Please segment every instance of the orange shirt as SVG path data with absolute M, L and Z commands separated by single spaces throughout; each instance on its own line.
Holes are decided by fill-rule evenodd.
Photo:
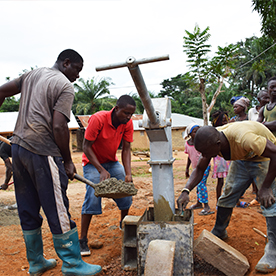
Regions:
M 88 125 L 86 129 L 84 137 L 90 141 L 94 141 L 92 148 L 98 160 L 101 164 L 113 161 L 117 161 L 116 153 L 122 139 L 128 142 L 133 142 L 133 123 L 131 119 L 127 124 L 120 124 L 117 129 L 112 125 L 111 115 L 114 108 L 109 111 L 100 111 L 94 114 L 89 118 Z M 85 166 L 89 161 L 84 153 L 82 156 L 82 165 Z

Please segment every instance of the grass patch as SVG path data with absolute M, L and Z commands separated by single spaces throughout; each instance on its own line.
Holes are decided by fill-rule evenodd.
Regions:
M 132 174 L 133 176 L 146 177 L 151 176 L 151 173 L 149 171 L 149 166 L 140 166 L 138 167 L 132 168 Z
M 141 159 L 137 160 L 131 160 L 131 162 L 142 162 L 149 161 L 149 159 Z

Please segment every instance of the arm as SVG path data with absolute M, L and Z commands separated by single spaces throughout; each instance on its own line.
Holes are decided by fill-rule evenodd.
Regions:
M 263 156 L 271 159 L 270 160 L 268 171 L 263 183 L 261 187 L 258 192 L 258 199 L 262 205 L 266 208 L 270 207 L 275 201 L 271 187 L 271 185 L 276 176 L 276 169 L 275 171 L 276 163 L 276 147 L 271 141 L 267 140 L 267 143 L 264 151 L 262 155 Z
M 6 97 L 10 97 L 16 94 L 20 93 L 20 91 L 18 87 L 17 86 L 15 81 L 10 81 L 10 82 L 3 84 L 5 85 L 0 86 L 0 105 L 1 107 Z
M 8 188 L 8 184 L 12 176 L 12 165 L 9 158 L 8 157 L 5 161 L 6 171 L 6 176 L 4 184 L 1 185 L 1 187 L 4 191 L 5 190 Z
M 12 176 L 12 163 L 11 163 L 9 158 L 8 157 L 5 161 L 6 169 L 6 176 L 4 184 L 6 184 L 6 186 L 9 182 Z
M 189 169 L 191 162 L 190 158 L 188 156 L 187 161 L 186 170 L 185 175 L 186 173 L 186 178 L 189 178 L 190 177 L 189 173 Z
M 264 112 L 264 107 L 262 107 L 259 111 L 258 117 L 257 121 L 261 123 L 264 121 L 264 117 L 263 110 Z
M 83 149 L 84 153 L 88 159 L 91 164 L 97 169 L 100 174 L 100 181 L 110 178 L 110 173 L 104 169 L 101 165 L 92 149 L 92 144 L 93 146 L 94 141 L 90 141 L 86 139 L 84 139 L 83 144 Z
M 61 113 L 55 110 L 54 109 L 53 118 L 53 132 L 55 141 L 57 145 L 60 150 L 64 163 L 65 170 L 68 177 L 71 181 L 74 177 L 75 172 L 76 174 L 76 169 L 72 161 L 69 145 L 70 136 L 67 122 L 67 118 Z
M 269 122 L 264 122 L 263 124 L 271 131 L 275 131 L 276 129 L 276 120 Z
M 190 191 L 202 180 L 204 173 L 210 162 L 210 158 L 207 158 L 200 156 L 200 158 L 196 167 L 193 171 L 185 187 L 186 189 Z M 182 212 L 183 209 L 185 209 L 189 201 L 189 192 L 184 190 L 181 194 L 177 200 L 177 203 L 179 211 Z
M 130 148 L 131 143 L 126 141 L 123 138 L 122 149 L 122 154 L 121 152 L 122 161 L 125 171 L 126 175 L 125 178 L 125 182 L 133 182 L 132 176 L 131 173 L 131 146 Z

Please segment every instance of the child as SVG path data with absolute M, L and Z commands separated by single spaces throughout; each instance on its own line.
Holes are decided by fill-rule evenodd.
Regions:
M 224 178 L 227 176 L 230 163 L 230 161 L 227 161 L 223 158 L 219 156 L 213 157 L 214 167 L 212 178 L 217 178 L 217 183 L 216 192 L 217 202 L 221 194 L 222 188 L 224 184 Z M 212 125 L 215 127 L 221 126 L 226 124 L 229 122 L 229 118 L 227 113 L 222 110 L 221 110 L 214 112 L 212 115 L 213 120 L 212 121 Z
M 189 155 L 188 156 L 186 168 L 186 178 L 189 178 L 189 168 L 192 163 L 193 170 L 196 166 L 198 161 L 201 154 L 195 148 L 193 142 L 194 142 L 194 138 L 196 133 L 199 128 L 199 126 L 195 124 L 190 124 L 186 129 L 186 135 L 185 139 L 189 137 L 191 138 L 185 143 L 185 148 L 184 152 Z M 204 175 L 201 181 L 197 186 L 197 203 L 191 206 L 190 209 L 201 209 L 202 207 L 202 203 L 204 204 L 204 208 L 200 213 L 199 211 L 199 215 L 209 215 L 214 213 L 214 212 L 210 210 L 210 207 L 208 203 L 208 196 L 206 182 L 209 174 L 210 168 L 210 164 L 205 171 Z

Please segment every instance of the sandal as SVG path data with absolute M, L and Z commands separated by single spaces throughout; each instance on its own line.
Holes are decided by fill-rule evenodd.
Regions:
M 213 214 L 216 212 L 209 210 L 210 211 L 203 210 L 197 214 L 199 214 L 199 215 L 203 216 Z
M 236 206 L 237 207 L 243 208 L 247 208 L 249 204 L 249 203 L 243 201 L 239 201 Z

